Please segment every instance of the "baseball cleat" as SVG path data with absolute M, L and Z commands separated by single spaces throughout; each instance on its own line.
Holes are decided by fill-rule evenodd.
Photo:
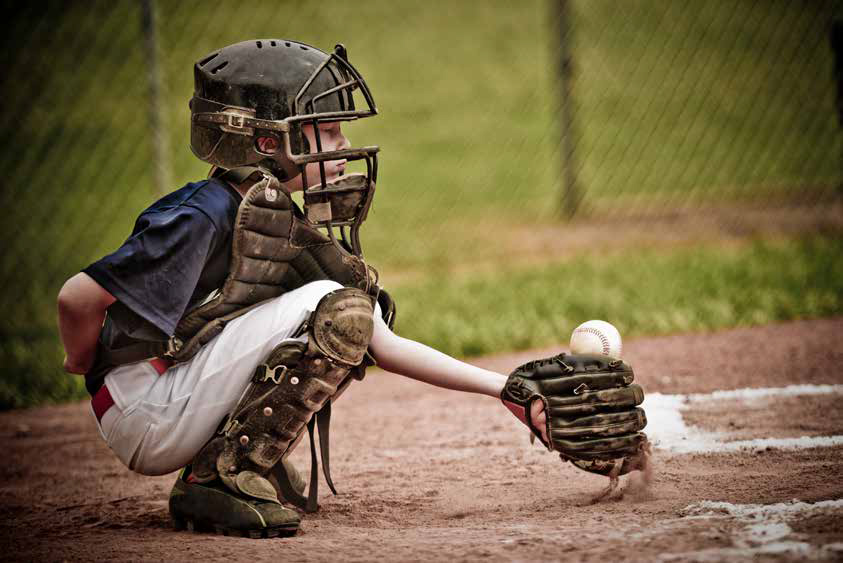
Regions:
M 300 517 L 296 511 L 284 506 L 279 502 L 250 498 L 233 493 L 218 480 L 203 484 L 187 482 L 189 468 L 185 468 L 178 477 L 169 498 L 169 507 L 173 529 L 254 538 L 285 537 L 295 535 L 300 523 Z

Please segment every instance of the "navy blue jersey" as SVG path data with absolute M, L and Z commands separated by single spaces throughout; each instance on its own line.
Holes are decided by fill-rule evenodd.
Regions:
M 224 181 L 212 179 L 190 184 L 162 198 L 140 214 L 135 223 L 131 236 L 113 253 L 95 262 L 83 270 L 118 300 L 109 309 L 100 339 L 103 346 L 117 348 L 137 340 L 164 339 L 172 335 L 178 322 L 185 312 L 203 300 L 214 290 L 221 287 L 228 273 L 233 228 L 241 196 Z M 89 390 L 99 388 L 102 377 L 96 377 L 99 381 L 87 381 Z

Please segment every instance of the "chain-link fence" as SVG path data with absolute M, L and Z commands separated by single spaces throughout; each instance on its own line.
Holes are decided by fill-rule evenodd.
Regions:
M 673 2 L 627 1 L 615 3 L 570 3 L 566 28 L 572 69 L 570 85 L 574 133 L 573 169 L 584 198 L 596 207 L 616 209 L 678 207 L 751 201 L 754 205 L 778 202 L 817 202 L 834 196 L 841 180 L 841 137 L 835 99 L 834 55 L 831 47 L 834 2 Z
M 839 1 L 571 1 L 419 3 L 381 0 L 363 3 L 270 1 L 123 1 L 113 2 L 19 4 L 10 9 L 10 26 L 2 39 L 7 58 L 2 119 L 2 167 L 8 174 L 1 198 L 8 215 L 1 228 L 5 248 L 0 265 L 3 310 L 1 405 L 10 406 L 75 393 L 78 382 L 59 374 L 61 356 L 55 328 L 55 297 L 64 280 L 122 243 L 138 213 L 160 195 L 208 173 L 187 147 L 193 62 L 218 47 L 249 38 L 290 37 L 327 49 L 342 40 L 372 89 L 382 115 L 350 126 L 351 138 L 382 147 L 381 179 L 372 215 L 363 231 L 367 255 L 394 283 L 506 261 L 515 265 L 534 241 L 523 233 L 549 232 L 554 238 L 569 214 L 581 225 L 599 217 L 685 213 L 704 218 L 719 208 L 733 213 L 818 204 L 834 210 L 842 181 L 838 75 L 835 79 L 832 25 L 841 10 Z

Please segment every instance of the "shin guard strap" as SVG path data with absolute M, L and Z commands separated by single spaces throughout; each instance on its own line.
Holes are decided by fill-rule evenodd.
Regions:
M 318 509 L 318 505 L 317 501 L 318 493 L 318 465 L 315 441 L 315 431 L 316 419 L 315 416 L 307 423 L 307 428 L 310 442 L 311 460 L 310 480 L 308 492 L 307 502 L 304 510 L 309 513 L 315 513 Z
M 318 508 L 317 500 L 318 494 L 319 464 L 318 460 L 321 456 L 323 474 L 329 487 L 335 496 L 337 491 L 333 483 L 330 472 L 329 455 L 329 434 L 331 411 L 331 401 L 328 401 L 322 409 L 311 418 L 307 425 L 310 443 L 311 457 L 310 484 L 304 508 L 306 512 L 316 512 Z M 305 499 L 300 495 L 294 494 L 295 500 Z M 318 439 L 319 455 L 317 455 L 317 435 Z
M 331 405 L 332 401 L 329 400 L 321 410 L 315 415 L 318 428 L 319 445 L 323 472 L 327 483 L 333 494 L 337 495 L 336 489 L 332 481 L 329 462 L 329 431 L 331 415 Z

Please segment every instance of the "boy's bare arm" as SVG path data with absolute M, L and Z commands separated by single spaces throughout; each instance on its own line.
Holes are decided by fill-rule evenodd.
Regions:
M 391 331 L 379 316 L 375 314 L 375 327 L 370 346 L 370 350 L 378 364 L 382 369 L 420 381 L 453 390 L 483 394 L 500 399 L 501 392 L 507 379 L 506 375 L 480 368 L 456 359 L 420 343 L 400 337 Z M 532 406 L 530 415 L 535 425 L 542 430 L 542 435 L 545 436 L 545 415 L 542 401 L 535 401 Z
M 79 273 L 68 280 L 62 288 L 58 296 L 58 321 L 61 339 L 66 353 L 64 364 L 65 370 L 71 373 L 84 374 L 91 368 L 95 358 L 97 340 L 105 317 L 105 310 L 117 299 L 85 273 Z
M 484 394 L 494 397 L 499 397 L 506 379 L 505 375 L 483 369 L 455 359 L 434 349 L 414 341 L 403 338 L 390 331 L 384 322 L 376 314 L 374 331 L 370 348 L 379 366 L 385 370 L 438 386 L 454 390 Z

